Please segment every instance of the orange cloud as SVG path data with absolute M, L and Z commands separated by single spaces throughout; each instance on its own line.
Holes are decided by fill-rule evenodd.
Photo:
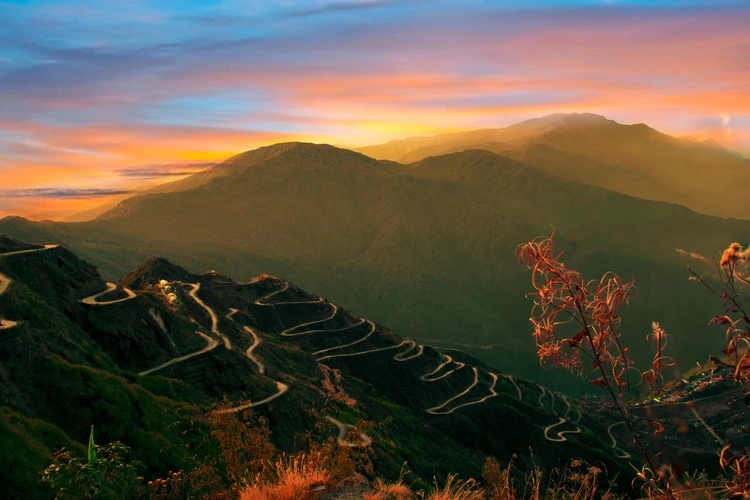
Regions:
M 242 32 L 213 39 L 187 36 L 180 41 L 135 47 L 84 46 L 64 51 L 46 48 L 54 57 L 22 65 L 0 79 L 0 90 L 11 92 L 10 104 L 0 111 L 0 172 L 4 189 L 59 187 L 133 189 L 160 177 L 122 175 L 127 168 L 188 162 L 218 162 L 236 153 L 275 142 L 299 139 L 355 147 L 408 136 L 499 126 L 554 112 L 596 112 L 625 123 L 644 122 L 668 133 L 716 139 L 746 153 L 750 151 L 750 65 L 747 49 L 748 9 L 713 9 L 582 8 L 578 9 L 497 10 L 465 7 L 447 14 L 423 12 L 415 22 L 364 18 L 356 26 L 301 23 L 305 29 L 292 30 L 295 21 L 279 21 L 278 33 L 251 37 Z M 0 199 L 0 215 L 14 213 L 43 217 L 100 201 L 96 198 L 38 200 L 32 207 L 28 198 Z

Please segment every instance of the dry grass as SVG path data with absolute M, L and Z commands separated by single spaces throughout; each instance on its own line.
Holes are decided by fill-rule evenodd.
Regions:
M 494 500 L 507 499 L 516 497 L 516 491 L 513 477 L 511 473 L 512 465 L 512 460 L 505 468 L 501 467 L 498 461 L 493 457 L 488 457 L 483 465 L 482 474 L 484 485 L 490 498 Z
M 240 500 L 301 500 L 315 498 L 317 493 L 313 490 L 315 486 L 328 485 L 330 476 L 319 453 L 302 453 L 294 456 L 283 455 L 277 459 L 273 465 L 273 470 L 276 477 L 272 480 L 265 480 L 259 475 L 254 483 L 243 488 L 239 494 Z
M 478 484 L 476 480 L 470 479 L 463 481 L 458 479 L 456 474 L 449 474 L 443 487 L 440 487 L 434 479 L 435 489 L 425 497 L 425 500 L 485 500 L 484 490 Z
M 598 467 L 590 465 L 581 460 L 570 460 L 562 470 L 554 469 L 551 474 L 546 496 L 553 498 L 573 498 L 587 500 L 616 498 L 608 489 L 602 489 L 602 484 L 610 483 L 615 478 L 607 478 L 605 472 Z
M 504 500 L 520 498 L 535 500 L 579 499 L 586 500 L 618 498 L 610 492 L 611 482 L 615 479 L 606 477 L 605 471 L 582 460 L 576 459 L 571 460 L 561 469 L 554 468 L 547 477 L 540 467 L 536 466 L 530 471 L 524 474 L 514 469 L 512 461 L 504 467 L 493 457 L 488 457 L 483 468 L 483 481 L 487 499 L 496 500 Z M 521 492 L 516 486 L 516 480 L 524 486 Z
M 363 500 L 405 500 L 413 498 L 414 494 L 411 490 L 409 486 L 405 484 L 404 480 L 406 475 L 410 472 L 405 463 L 397 480 L 391 483 L 387 483 L 378 477 L 372 484 L 373 491 L 363 494 Z
M 244 478 L 262 472 L 273 459 L 277 451 L 271 441 L 271 433 L 267 420 L 249 411 L 244 412 L 240 415 L 236 413 L 222 413 L 218 411 L 209 413 L 208 420 L 211 431 L 211 435 L 218 444 L 225 467 L 227 478 L 234 483 Z M 229 403 L 223 402 L 215 407 L 216 409 L 224 409 L 229 407 Z
M 386 483 L 380 479 L 376 479 L 373 485 L 373 491 L 363 494 L 363 500 L 405 500 L 413 498 L 414 494 L 409 487 L 400 480 L 394 483 Z

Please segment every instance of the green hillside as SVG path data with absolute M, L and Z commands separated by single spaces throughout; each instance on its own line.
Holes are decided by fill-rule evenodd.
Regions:
M 0 434 L 6 444 L 0 476 L 0 496 L 11 498 L 46 498 L 52 493 L 39 482 L 39 471 L 51 461 L 53 449 L 63 446 L 81 454 L 91 425 L 97 429 L 97 442 L 121 441 L 132 448 L 133 458 L 143 462 L 146 480 L 180 469 L 188 472 L 198 467 L 217 481 L 210 485 L 214 492 L 231 487 L 231 478 L 222 479 L 227 466 L 214 439 L 217 430 L 208 417 L 213 403 L 225 401 L 223 411 L 240 414 L 245 408 L 267 419 L 274 445 L 281 451 L 296 452 L 309 444 L 337 436 L 326 419 L 362 429 L 363 456 L 373 463 L 373 474 L 394 480 L 406 461 L 419 485 L 452 472 L 479 477 L 484 456 L 493 455 L 506 460 L 515 453 L 519 468 L 531 468 L 534 462 L 548 470 L 575 455 L 628 475 L 627 466 L 609 453 L 612 445 L 602 438 L 611 417 L 583 412 L 573 401 L 525 379 L 515 378 L 459 351 L 441 350 L 399 337 L 388 328 L 355 315 L 322 298 L 311 295 L 284 280 L 267 276 L 240 283 L 216 273 L 195 275 L 163 259 L 149 259 L 128 275 L 121 290 L 89 300 L 106 288 L 95 269 L 64 248 L 33 249 L 23 254 L 0 254 L 0 273 L 11 282 L 0 296 L 0 311 L 18 323 L 3 330 L 0 354 L 3 384 L 0 389 Z

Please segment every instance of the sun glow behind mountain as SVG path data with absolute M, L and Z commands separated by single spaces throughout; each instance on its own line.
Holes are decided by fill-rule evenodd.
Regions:
M 592 111 L 624 123 L 643 122 L 673 135 L 715 140 L 747 155 L 750 149 L 750 69 L 747 58 L 749 11 L 747 2 L 724 0 L 705 8 L 705 2 L 633 1 L 440 2 L 402 1 L 286 2 L 282 5 L 241 0 L 202 2 L 184 0 L 167 4 L 145 0 L 123 3 L 41 0 L 4 2 L 0 19 L 8 34 L 0 40 L 0 92 L 5 98 L 0 110 L 0 215 L 61 218 L 165 180 L 173 180 L 239 152 L 280 141 L 303 140 L 353 147 L 412 136 L 501 126 L 555 112 Z

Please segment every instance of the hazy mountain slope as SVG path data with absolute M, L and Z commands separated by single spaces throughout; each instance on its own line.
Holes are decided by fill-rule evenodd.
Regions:
M 673 355 L 686 367 L 720 349 L 722 338 L 706 334 L 702 326 L 716 309 L 702 290 L 687 281 L 685 261 L 674 249 L 683 248 L 714 256 L 732 240 L 745 241 L 750 233 L 750 223 L 700 215 L 678 206 L 633 198 L 597 188 L 564 181 L 489 152 L 471 151 L 434 158 L 409 166 L 379 162 L 346 150 L 306 144 L 284 144 L 243 154 L 244 161 L 218 167 L 218 175 L 203 174 L 192 189 L 134 197 L 107 214 L 107 218 L 83 224 L 32 224 L 16 218 L 0 220 L 0 230 L 15 235 L 39 233 L 34 241 L 55 237 L 113 275 L 122 275 L 144 258 L 161 254 L 197 270 L 214 269 L 233 276 L 249 276 L 265 272 L 285 276 L 354 310 L 374 315 L 403 333 L 430 342 L 459 347 L 509 371 L 562 387 L 567 379 L 551 372 L 539 373 L 529 332 L 528 274 L 515 262 L 514 251 L 518 244 L 557 227 L 558 239 L 571 264 L 591 277 L 611 269 L 639 283 L 639 294 L 625 319 L 626 335 L 641 362 L 651 356 L 642 340 L 652 320 L 660 320 L 675 339 Z
M 600 116 L 589 114 L 556 114 L 503 128 L 394 141 L 382 145 L 360 148 L 360 152 L 378 158 L 410 163 L 432 156 L 469 149 L 486 149 L 521 160 L 528 164 L 561 177 L 644 198 L 680 204 L 699 212 L 725 217 L 750 218 L 744 207 L 743 194 L 730 186 L 750 184 L 750 159 L 716 145 L 678 139 L 659 132 L 643 124 L 623 125 Z
M 113 201 L 108 201 L 107 203 L 75 213 L 61 220 L 64 222 L 83 222 L 93 220 L 116 206 L 123 200 L 132 196 L 134 194 L 130 193 L 116 197 Z
M 605 117 L 588 113 L 579 114 L 575 113 L 569 114 L 558 113 L 539 118 L 532 119 L 499 129 L 486 129 L 446 134 L 428 137 L 416 137 L 391 141 L 384 144 L 357 148 L 358 151 L 374 158 L 391 160 L 403 163 L 413 163 L 430 156 L 470 149 L 476 149 L 480 145 L 491 147 L 493 151 L 510 150 L 529 141 L 529 139 L 572 123 L 583 126 L 600 126 L 608 121 Z

